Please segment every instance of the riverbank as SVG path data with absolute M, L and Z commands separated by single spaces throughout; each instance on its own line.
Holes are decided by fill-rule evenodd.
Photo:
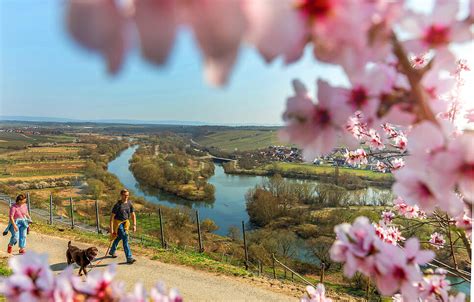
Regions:
M 305 163 L 295 163 L 277 162 L 260 166 L 253 169 L 243 169 L 239 167 L 236 162 L 228 162 L 223 165 L 225 173 L 237 175 L 270 176 L 278 174 L 286 178 L 313 180 L 328 183 L 333 183 L 350 190 L 362 189 L 367 187 L 390 188 L 394 182 L 393 174 L 381 173 L 367 170 L 309 164 Z
M 189 155 L 184 148 L 180 148 L 180 141 L 178 137 L 174 137 L 157 138 L 149 143 L 140 145 L 132 157 L 130 167 L 132 172 L 142 185 L 152 188 L 159 189 L 170 194 L 192 201 L 214 201 L 215 188 L 206 181 L 214 174 L 214 164 L 209 160 L 198 159 L 196 156 Z

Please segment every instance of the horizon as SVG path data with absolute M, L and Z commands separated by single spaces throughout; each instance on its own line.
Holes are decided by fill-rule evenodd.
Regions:
M 129 125 L 154 126 L 206 126 L 213 127 L 211 126 L 220 127 L 283 127 L 283 124 L 244 123 L 214 123 L 199 121 L 171 120 L 146 120 L 124 119 L 73 119 L 57 117 L 22 116 L 6 116 L 0 115 L 0 123 L 4 122 L 23 123 L 27 122 L 36 123 L 52 123 L 79 124 L 90 123 L 94 124 Z

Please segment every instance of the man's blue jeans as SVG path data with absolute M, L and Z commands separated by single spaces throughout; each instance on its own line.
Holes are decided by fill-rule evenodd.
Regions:
M 129 237 L 124 228 L 124 224 L 123 223 L 119 226 L 118 230 L 117 237 L 113 242 L 109 253 L 110 255 L 114 255 L 115 253 L 120 240 L 122 240 L 123 244 L 124 251 L 127 259 L 128 260 L 132 259 L 132 255 L 128 241 Z
M 11 236 L 10 240 L 9 245 L 13 246 L 17 243 L 19 243 L 19 248 L 24 248 L 26 245 L 26 238 L 27 234 L 28 222 L 26 219 L 18 218 L 15 222 L 18 228 L 18 232 L 14 230 L 13 224 L 9 224 L 9 231 L 11 232 Z

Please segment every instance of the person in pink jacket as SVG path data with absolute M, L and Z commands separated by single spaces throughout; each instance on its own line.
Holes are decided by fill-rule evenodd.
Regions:
M 32 221 L 30 216 L 28 210 L 26 203 L 27 198 L 23 193 L 17 196 L 15 204 L 10 207 L 9 218 L 9 230 L 11 233 L 11 238 L 8 247 L 7 251 L 9 254 L 12 253 L 13 246 L 18 243 L 19 245 L 19 254 L 25 254 L 26 239 L 28 226 Z

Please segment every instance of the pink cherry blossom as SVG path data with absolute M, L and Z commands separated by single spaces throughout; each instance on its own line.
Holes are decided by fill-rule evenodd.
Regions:
M 456 217 L 455 216 L 456 226 L 457 227 L 466 231 L 466 234 L 470 237 L 472 233 L 472 227 L 473 221 L 472 217 L 465 213 L 462 213 L 462 214 Z
M 446 141 L 443 129 L 431 122 L 426 121 L 418 124 L 412 128 L 407 137 L 409 142 L 407 149 L 412 156 L 413 160 L 408 163 L 415 169 L 425 170 L 430 167 L 435 154 L 446 149 Z
M 403 135 L 397 135 L 399 136 L 395 137 L 394 142 L 395 147 L 403 151 L 407 148 L 407 138 Z
M 399 169 L 405 166 L 405 160 L 404 162 L 403 158 L 396 158 L 390 161 L 390 162 L 392 166 L 392 171 L 398 170 Z
M 344 104 L 342 99 L 336 95 L 343 92 L 341 89 L 330 86 L 327 82 L 318 79 L 318 103 L 314 104 L 305 87 L 300 81 L 294 80 L 293 84 L 295 92 L 295 96 L 289 98 L 287 102 L 287 107 L 283 117 L 287 124 L 284 130 L 280 131 L 280 138 L 284 141 L 290 141 L 302 147 L 304 159 L 312 161 L 316 157 L 320 155 L 329 153 L 336 145 L 338 137 L 344 142 L 349 144 L 353 144 L 349 134 L 342 125 L 345 125 L 350 114 L 348 107 Z
M 375 232 L 378 237 L 384 242 L 394 245 L 397 245 L 400 241 L 404 241 L 405 239 L 401 234 L 400 230 L 395 226 L 390 226 L 386 225 L 382 220 L 379 224 L 374 224 Z
M 380 172 L 384 173 L 387 172 L 388 168 L 388 167 L 384 162 L 378 161 L 377 161 L 376 165 L 376 169 Z
M 307 17 L 295 8 L 295 0 L 267 1 L 258 1 L 246 0 L 244 3 L 244 9 L 249 22 L 249 29 L 247 34 L 247 38 L 258 50 L 267 62 L 270 62 L 277 57 L 282 55 L 286 63 L 290 63 L 300 58 L 303 53 L 304 47 L 308 40 Z
M 132 292 L 126 294 L 119 300 L 122 302 L 147 302 L 148 300 L 148 296 L 147 292 L 142 283 L 137 283 L 134 288 Z
M 432 212 L 438 207 L 452 215 L 458 215 L 462 210 L 462 202 L 457 195 L 450 190 L 451 188 L 444 183 L 442 178 L 438 175 L 429 175 L 421 171 L 421 172 L 409 169 L 406 165 L 405 167 L 393 172 L 396 180 L 396 182 L 393 186 L 393 192 L 401 197 L 410 205 L 417 205 L 424 211 L 428 213 Z
M 160 65 L 165 63 L 173 46 L 180 17 L 180 10 L 179 2 L 174 0 L 154 1 L 156 0 L 133 0 L 133 7 L 134 13 L 133 17 L 138 31 L 142 54 L 144 58 L 153 63 Z
M 448 296 L 449 296 L 448 292 L 451 288 L 449 280 L 446 279 L 446 272 L 438 268 L 435 273 L 427 274 L 423 279 L 419 286 L 420 296 L 424 301 L 439 301 L 438 298 L 440 298 L 444 301 L 448 301 Z
M 449 296 L 448 301 L 449 302 L 464 302 L 466 301 L 466 297 L 464 293 L 459 293 L 455 296 Z
M 224 1 L 195 0 L 186 2 L 186 20 L 192 27 L 197 42 L 200 48 L 204 58 L 205 70 L 206 79 L 212 84 L 221 85 L 226 83 L 231 70 L 236 60 L 239 48 L 247 26 L 246 18 L 243 12 L 242 1 L 238 0 Z
M 409 264 L 423 265 L 428 263 L 429 262 L 434 259 L 435 255 L 432 251 L 428 250 L 420 250 L 420 244 L 418 239 L 416 238 L 409 238 L 405 243 L 404 248 L 404 252 L 406 257 Z
M 102 271 L 98 270 L 92 271 L 88 276 L 85 282 L 82 282 L 78 280 L 73 280 L 73 287 L 78 291 L 96 299 L 101 300 L 101 299 L 112 298 L 111 285 L 116 272 L 115 265 L 112 265 L 106 268 L 108 269 Z
M 382 250 L 376 255 L 376 261 L 375 280 L 380 293 L 386 295 L 393 295 L 399 290 L 403 298 L 410 298 L 412 299 L 418 296 L 418 290 L 413 284 L 422 280 L 422 275 L 418 266 L 416 265 L 409 264 L 406 253 L 398 247 L 390 244 L 386 244 L 382 246 Z
M 408 49 L 416 54 L 424 53 L 431 49 L 437 49 L 437 56 L 436 60 L 443 62 L 445 67 L 447 62 L 452 65 L 455 62 L 454 57 L 448 48 L 449 43 L 464 42 L 471 40 L 471 34 L 469 28 L 469 24 L 465 22 L 459 21 L 456 18 L 459 8 L 459 1 L 437 0 L 433 10 L 430 14 L 425 15 L 417 14 L 413 14 L 402 21 L 405 30 L 414 35 L 414 39 L 408 40 L 405 44 Z
M 54 290 L 53 295 L 53 301 L 70 302 L 74 301 L 75 292 L 74 288 L 72 284 L 79 281 L 72 281 L 72 280 L 80 278 L 74 274 L 72 266 L 68 266 L 59 276 L 56 277 Z
M 102 55 L 107 63 L 107 68 L 110 73 L 117 73 L 121 68 L 125 53 L 125 18 L 123 13 L 114 0 L 68 0 L 67 21 L 69 31 L 74 38 L 78 42 L 83 46 Z
M 368 144 L 371 148 L 380 150 L 385 148 L 385 147 L 380 136 L 376 130 L 374 129 L 370 129 L 369 132 L 369 138 L 367 141 Z
M 55 284 L 54 280 L 54 276 L 48 265 L 46 254 L 37 254 L 32 252 L 28 252 L 21 257 L 13 257 L 9 259 L 9 265 L 13 272 L 13 275 L 8 278 L 2 280 L 0 288 L 0 293 L 4 295 L 10 301 L 37 301 L 50 299 L 53 295 L 54 288 Z
M 443 248 L 445 243 L 444 237 L 443 235 L 438 233 L 439 232 L 434 232 L 436 233 L 431 234 L 429 242 L 438 249 Z
M 391 223 L 394 218 L 395 218 L 395 214 L 391 211 L 383 211 L 381 215 L 382 220 L 387 224 Z
M 336 226 L 335 230 L 337 238 L 330 250 L 331 259 L 338 262 L 345 262 L 344 267 L 344 274 L 349 277 L 352 277 L 357 270 L 362 272 L 367 275 L 371 275 L 374 269 L 375 261 L 374 255 L 377 250 L 377 242 L 379 240 L 375 233 L 375 230 L 366 217 L 358 217 L 351 226 L 346 223 Z
M 402 296 L 399 294 L 394 294 L 396 295 L 392 296 L 392 302 L 402 302 L 404 301 Z
M 422 84 L 427 94 L 430 99 L 430 104 L 432 109 L 437 113 L 442 111 L 440 110 L 447 107 L 446 101 L 444 105 L 445 106 L 433 104 L 435 101 L 440 102 L 444 101 L 441 98 L 448 93 L 452 91 L 456 82 L 454 77 L 442 77 L 442 74 L 433 70 L 426 73 L 422 80 Z
M 344 155 L 347 163 L 352 165 L 367 164 L 367 154 L 364 149 L 360 149 L 362 148 L 352 151 L 348 151 L 347 149 Z
M 460 192 L 465 196 L 467 200 L 474 200 L 474 155 L 472 151 L 474 148 L 474 134 L 470 132 L 465 132 L 450 142 L 446 152 L 436 156 L 437 166 L 438 166 L 443 168 L 442 172 L 447 172 L 442 176 L 449 178 L 455 178 L 459 187 Z
M 346 130 L 354 136 L 357 140 L 361 140 L 367 136 L 368 134 L 369 129 L 367 124 L 364 120 L 364 117 L 362 113 L 363 112 L 357 111 L 351 116 L 350 116 L 347 122 L 346 126 Z
M 171 289 L 168 291 L 163 283 L 158 283 L 156 286 L 151 289 L 150 294 L 150 298 L 152 302 L 181 302 L 184 300 L 183 299 L 180 295 L 176 289 Z
M 417 205 L 411 206 L 407 205 L 403 199 L 399 197 L 397 197 L 394 201 L 394 210 L 398 212 L 401 215 L 407 218 L 425 218 L 426 214 L 422 211 L 421 211 Z
M 416 69 L 421 69 L 425 67 L 429 62 L 429 60 L 426 53 L 421 53 L 423 54 L 414 55 L 410 57 L 410 60 L 412 64 L 412 67 Z
M 325 288 L 323 284 L 319 283 L 319 285 L 318 283 L 315 290 L 315 288 L 311 286 L 307 286 L 306 289 L 307 296 L 302 297 L 300 301 L 303 302 L 332 302 L 332 299 L 326 297 L 325 294 Z
M 399 135 L 399 133 L 394 125 L 392 125 L 389 123 L 383 123 L 381 126 L 381 127 L 386 134 L 387 134 L 388 138 L 397 138 Z
M 365 1 L 361 2 L 348 0 L 328 1 L 309 1 L 303 0 L 300 9 L 308 16 L 311 26 L 311 32 L 314 45 L 314 53 L 317 59 L 324 62 L 339 64 L 344 68 L 347 74 L 355 76 L 363 70 L 367 62 L 379 60 L 386 57 L 391 50 L 386 43 L 389 38 L 391 25 L 397 20 L 402 2 L 374 1 Z M 335 30 L 338 28 L 344 28 L 347 30 Z

